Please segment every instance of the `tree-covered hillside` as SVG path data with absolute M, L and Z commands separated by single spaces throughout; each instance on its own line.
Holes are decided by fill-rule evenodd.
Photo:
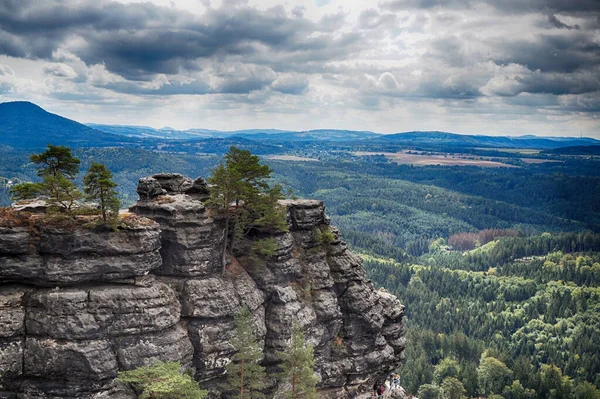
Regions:
M 515 238 L 499 238 L 474 251 L 457 252 L 440 242 L 414 263 L 401 263 L 367 256 L 364 265 L 372 279 L 398 296 L 407 308 L 409 335 L 406 362 L 402 369 L 403 386 L 415 395 L 423 385 L 441 385 L 440 373 L 448 373 L 448 364 L 453 364 L 451 375 L 457 378 L 466 390 L 468 396 L 487 396 L 500 393 L 505 398 L 597 398 L 600 393 L 590 384 L 600 385 L 600 289 L 600 252 L 600 234 L 549 234 L 543 236 Z M 492 357 L 500 367 L 492 377 L 503 380 L 490 390 L 486 390 L 485 367 L 487 357 Z M 572 252 L 581 250 L 586 242 L 590 251 Z M 527 256 L 515 258 L 514 254 L 519 252 Z M 460 261 L 448 261 L 457 256 Z M 503 379 L 498 370 L 506 375 Z
M 274 180 L 295 196 L 324 200 L 333 224 L 339 227 L 345 240 L 368 259 L 364 265 L 374 282 L 396 294 L 407 307 L 408 337 L 407 362 L 401 373 L 404 386 L 412 393 L 433 398 L 445 387 L 473 397 L 500 394 L 506 399 L 529 398 L 598 398 L 600 364 L 596 357 L 600 335 L 600 175 L 599 160 L 588 157 L 566 157 L 554 162 L 527 163 L 511 158 L 517 168 L 483 168 L 472 166 L 425 166 L 397 165 L 377 156 L 361 158 L 339 150 L 322 152 L 322 145 L 316 145 L 309 154 L 306 142 L 299 152 L 277 147 L 280 153 L 310 155 L 320 160 L 311 162 L 265 160 L 274 171 Z M 259 152 L 272 153 L 272 144 L 251 142 L 245 139 L 218 139 L 177 143 L 159 150 L 119 148 L 74 149 L 74 155 L 82 160 L 81 169 L 86 170 L 92 162 L 102 162 L 113 171 L 121 201 L 127 206 L 137 199 L 135 188 L 140 177 L 162 172 L 177 172 L 194 177 L 209 175 L 219 157 L 200 153 L 225 150 L 230 142 L 241 140 Z M 9 204 L 8 187 L 15 182 L 37 179 L 28 151 L 0 147 L 0 202 Z M 168 152 L 183 147 L 183 152 Z
M 99 131 L 61 116 L 47 112 L 38 106 L 29 102 L 18 102 L 0 103 L 0 144 L 19 149 L 43 149 L 47 144 L 66 145 L 73 147 L 110 146 L 131 146 L 140 141 L 129 138 L 115 135 Z

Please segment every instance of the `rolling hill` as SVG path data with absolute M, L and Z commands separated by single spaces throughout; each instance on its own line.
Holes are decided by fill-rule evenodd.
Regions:
M 205 138 L 218 138 L 235 137 L 253 140 L 275 141 L 277 142 L 292 141 L 296 142 L 303 141 L 348 141 L 361 140 L 379 137 L 379 134 L 368 131 L 336 130 L 337 129 L 323 129 L 304 131 L 293 131 L 273 129 L 249 129 L 230 131 L 223 131 L 199 128 L 183 130 L 177 130 L 172 128 L 166 127 L 158 129 L 145 126 L 113 125 L 107 125 L 88 123 L 87 126 L 107 133 L 130 137 L 149 138 L 175 140 L 193 140 Z
M 599 145 L 600 141 L 590 138 L 550 137 L 545 137 L 528 135 L 522 136 L 496 136 L 474 135 L 466 135 L 436 131 L 413 131 L 379 136 L 376 140 L 382 143 L 390 143 L 412 145 L 456 147 L 462 147 L 475 148 L 479 147 L 486 148 L 505 148 L 550 149 L 571 146 L 576 146 Z
M 0 145 L 9 146 L 18 149 L 40 149 L 49 143 L 74 147 L 121 147 L 142 146 L 148 149 L 153 149 L 189 152 L 190 149 L 197 152 L 219 153 L 224 145 L 240 145 L 262 154 L 277 153 L 294 148 L 313 146 L 316 142 L 325 149 L 341 146 L 348 150 L 358 146 L 403 148 L 404 147 L 418 147 L 431 149 L 456 148 L 515 148 L 549 150 L 563 147 L 600 145 L 600 141 L 590 138 L 521 136 L 500 136 L 466 135 L 435 131 L 418 131 L 390 134 L 380 134 L 369 131 L 322 129 L 303 131 L 294 131 L 271 129 L 252 129 L 232 131 L 222 131 L 207 129 L 190 129 L 182 131 L 167 127 L 159 129 L 143 126 L 84 124 L 50 113 L 30 102 L 9 102 L 0 104 Z M 218 141 L 211 144 L 212 139 Z
M 39 149 L 44 147 L 49 143 L 57 145 L 65 145 L 73 147 L 95 147 L 118 146 L 130 146 L 140 141 L 99 131 L 74 121 L 46 111 L 31 102 L 8 102 L 0 104 L 0 145 L 4 145 L 19 149 Z

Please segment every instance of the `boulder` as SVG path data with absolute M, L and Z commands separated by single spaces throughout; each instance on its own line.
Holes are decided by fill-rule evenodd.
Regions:
M 167 193 L 167 191 L 163 189 L 158 181 L 152 177 L 144 177 L 139 180 L 137 188 L 137 192 L 141 201 L 147 201 L 152 199 L 160 195 L 163 195 Z
M 328 219 L 325 218 L 323 201 L 317 200 L 281 200 L 279 203 L 288 209 L 288 215 L 291 226 L 291 230 L 312 230 L 313 228 L 323 224 L 328 224 Z
M 197 177 L 193 182 L 191 187 L 184 192 L 197 200 L 203 201 L 209 198 L 210 194 L 209 188 L 206 182 L 202 177 Z
M 159 184 L 161 188 L 165 190 L 167 194 L 178 193 L 184 193 L 193 188 L 194 186 L 194 181 L 190 178 L 177 173 L 163 173 L 159 174 L 151 175 Z

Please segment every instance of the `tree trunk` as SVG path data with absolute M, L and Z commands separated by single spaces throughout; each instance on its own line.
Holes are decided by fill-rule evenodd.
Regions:
M 100 190 L 100 196 L 101 210 L 103 218 L 104 225 L 106 226 L 107 224 L 107 220 L 106 209 L 104 199 L 104 192 L 102 188 Z
M 241 364 L 241 373 L 240 392 L 240 399 L 243 399 L 244 397 L 244 370 L 245 363 L 244 359 L 242 359 Z
M 222 250 L 222 270 L 223 274 L 225 273 L 227 264 L 226 257 L 228 243 L 229 237 L 229 231 L 230 217 L 228 213 L 225 220 L 224 236 L 224 240 Z

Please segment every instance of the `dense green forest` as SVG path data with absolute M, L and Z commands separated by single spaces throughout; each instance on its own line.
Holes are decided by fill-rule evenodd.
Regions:
M 372 158 L 366 161 L 332 159 L 318 163 L 272 162 L 277 178 L 300 196 L 324 199 L 333 222 L 341 228 L 345 240 L 365 257 L 364 267 L 373 281 L 398 296 L 407 308 L 408 342 L 406 362 L 401 371 L 402 385 L 411 393 L 423 398 L 441 398 L 449 384 L 469 397 L 538 398 L 599 398 L 600 370 L 600 243 L 600 173 L 597 160 L 573 159 L 558 163 L 528 165 L 510 169 L 395 165 L 381 159 Z M 459 250 L 448 243 L 467 245 L 468 250 Z
M 493 397 L 494 393 L 507 399 L 530 398 L 599 398 L 600 370 L 600 235 L 600 161 L 590 158 L 565 158 L 560 162 L 522 164 L 515 168 L 484 168 L 472 166 L 416 166 L 394 164 L 379 156 L 359 158 L 347 153 L 324 152 L 315 147 L 314 153 L 320 160 L 316 162 L 266 161 L 274 171 L 274 180 L 293 196 L 325 200 L 328 213 L 351 247 L 365 257 L 364 267 L 373 281 L 398 296 L 406 306 L 408 331 L 407 360 L 401 371 L 402 384 L 410 393 L 436 398 L 442 386 L 463 387 L 467 396 Z M 86 170 L 92 161 L 104 163 L 113 171 L 122 202 L 128 206 L 136 199 L 135 188 L 139 177 L 161 172 L 179 172 L 193 177 L 207 176 L 218 161 L 218 156 L 118 148 L 75 149 L 73 154 L 82 160 L 81 169 Z M 35 180 L 35 167 L 29 163 L 27 152 L 0 148 L 0 202 L 9 204 L 7 181 Z
M 514 229 L 523 235 L 540 234 L 544 232 L 577 231 L 600 231 L 600 168 L 595 167 L 593 176 L 568 176 L 560 172 L 564 167 L 562 163 L 542 166 L 538 164 L 523 168 L 484 168 L 460 166 L 451 167 L 429 166 L 419 167 L 382 163 L 331 160 L 320 162 L 270 162 L 278 180 L 301 197 L 323 199 L 334 222 L 340 227 L 348 243 L 366 252 L 402 260 L 401 249 L 411 255 L 418 256 L 426 252 L 431 241 L 464 232 L 474 232 L 485 229 Z M 582 160 L 572 167 L 572 171 L 591 174 L 590 160 Z
M 453 363 L 453 375 L 463 384 L 468 396 L 499 394 L 506 398 L 596 398 L 600 393 L 590 384 L 600 385 L 600 290 L 600 252 L 562 252 L 573 249 L 585 241 L 598 245 L 600 234 L 546 234 L 534 237 L 502 237 L 472 251 L 453 252 L 440 240 L 430 247 L 430 252 L 415 261 L 420 263 L 399 262 L 366 256 L 364 265 L 373 280 L 398 296 L 407 307 L 409 334 L 406 362 L 402 369 L 403 386 L 414 394 L 425 384 L 439 385 L 442 381 L 436 376 Z M 494 389 L 486 391 L 482 368 L 487 357 L 493 357 L 505 375 Z M 511 254 L 520 253 L 526 256 L 517 259 Z M 450 258 L 461 258 L 451 261 L 452 268 L 446 266 Z

